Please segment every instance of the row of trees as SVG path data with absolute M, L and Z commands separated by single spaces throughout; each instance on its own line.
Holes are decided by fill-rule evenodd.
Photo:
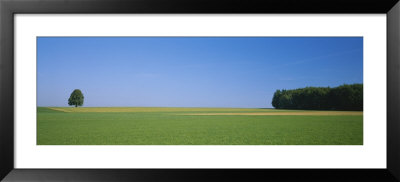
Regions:
M 272 106 L 278 109 L 299 109 L 326 110 L 363 110 L 363 84 L 345 84 L 340 86 L 332 88 L 328 87 L 309 87 L 290 90 L 277 90 L 274 94 L 272 101 Z

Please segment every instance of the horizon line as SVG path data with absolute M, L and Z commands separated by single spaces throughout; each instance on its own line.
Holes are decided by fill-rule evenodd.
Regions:
M 171 107 L 165 106 L 80 106 L 78 107 L 91 108 L 98 108 L 115 107 L 132 107 L 149 108 L 238 108 L 255 109 L 274 109 L 276 108 L 256 107 L 197 107 L 195 106 L 191 107 L 187 107 L 181 106 L 183 107 L 175 106 Z M 75 108 L 75 106 L 35 106 L 38 107 L 68 107 Z

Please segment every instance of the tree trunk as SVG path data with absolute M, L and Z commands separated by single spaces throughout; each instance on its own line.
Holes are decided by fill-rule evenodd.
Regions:
M 77 104 L 74 106 L 77 107 Z

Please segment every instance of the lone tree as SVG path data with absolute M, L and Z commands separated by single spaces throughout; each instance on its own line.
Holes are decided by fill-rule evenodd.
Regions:
M 83 105 L 84 97 L 81 91 L 82 90 L 76 89 L 71 93 L 69 100 L 68 98 L 68 103 L 71 107 L 71 105 L 75 105 L 75 107 L 81 106 Z

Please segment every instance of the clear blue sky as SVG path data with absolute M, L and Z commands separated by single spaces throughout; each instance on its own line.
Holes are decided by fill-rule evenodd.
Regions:
M 327 86 L 334 87 L 344 84 L 363 83 L 363 37 L 253 37 L 114 37 L 37 37 L 37 106 L 68 106 L 68 99 L 72 91 L 77 88 L 82 90 L 85 98 L 83 107 L 130 106 L 191 107 L 231 107 L 254 108 L 270 108 L 273 94 L 277 89 L 290 89 L 311 86 Z

